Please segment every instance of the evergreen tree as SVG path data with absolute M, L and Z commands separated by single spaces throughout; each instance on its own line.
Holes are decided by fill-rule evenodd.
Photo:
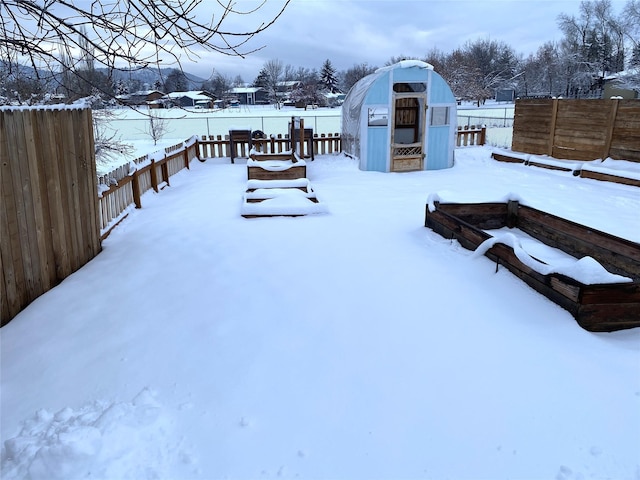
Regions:
M 325 89 L 331 93 L 334 93 L 338 91 L 338 81 L 336 76 L 336 72 L 328 58 L 323 64 L 320 75 L 320 83 Z
M 253 83 L 254 88 L 255 87 L 260 87 L 267 88 L 269 84 L 269 75 L 266 69 L 266 67 L 263 67 L 258 74 Z
M 164 85 L 167 93 L 187 91 L 188 89 L 188 80 L 185 74 L 182 70 L 177 69 L 173 69 L 169 74 L 165 80 Z
M 113 88 L 114 92 L 116 96 L 120 96 L 125 95 L 129 93 L 129 86 L 121 79 L 119 79 L 114 83 Z

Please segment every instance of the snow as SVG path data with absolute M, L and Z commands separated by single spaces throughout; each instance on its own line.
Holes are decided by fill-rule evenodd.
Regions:
M 513 195 L 525 204 L 640 243 L 640 196 L 636 187 L 573 177 L 570 173 L 492 161 L 489 147 L 457 149 L 454 169 L 396 174 L 360 171 L 354 161 L 344 156 L 319 156 L 307 165 L 307 176 L 328 210 L 325 215 L 244 219 L 240 216 L 248 171 L 243 160 L 215 159 L 195 163 L 171 178 L 171 187 L 144 195 L 142 209 L 133 209 L 103 243 L 103 250 L 94 260 L 39 298 L 0 331 L 2 478 L 172 479 L 321 478 L 346 479 L 418 478 L 431 479 L 638 479 L 640 468 L 640 328 L 600 335 L 581 330 L 571 315 L 495 264 L 424 227 L 424 211 L 430 194 L 460 202 L 480 202 Z
M 295 161 L 291 160 L 258 160 L 248 159 L 247 164 L 248 167 L 259 167 L 264 170 L 273 172 L 280 171 L 285 171 L 290 169 L 294 167 L 304 167 L 308 164 L 303 160 L 299 160 Z
M 481 243 L 475 250 L 475 256 L 483 255 L 492 247 L 499 242 L 512 248 L 516 256 L 522 263 L 540 274 L 547 275 L 554 273 L 558 273 L 574 279 L 585 285 L 632 282 L 632 279 L 608 272 L 601 264 L 591 257 L 587 256 L 577 259 L 567 254 L 563 254 L 561 250 L 550 247 L 534 239 L 524 232 L 514 229 L 504 229 L 487 231 L 492 237 Z
M 391 70 L 395 67 L 399 66 L 401 68 L 410 68 L 414 67 L 431 70 L 435 69 L 431 64 L 418 60 L 402 60 L 392 65 L 378 68 L 375 72 L 382 72 L 386 71 Z

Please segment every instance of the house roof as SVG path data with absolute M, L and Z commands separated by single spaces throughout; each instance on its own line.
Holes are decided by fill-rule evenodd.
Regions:
M 210 100 L 213 98 L 211 94 L 207 94 L 203 91 L 187 91 L 179 92 L 177 91 L 167 94 L 167 98 L 168 97 L 172 99 L 176 99 L 186 97 L 190 98 L 194 100 Z
M 255 93 L 259 91 L 264 89 L 261 87 L 236 87 L 230 90 L 231 93 L 239 94 L 244 93 Z

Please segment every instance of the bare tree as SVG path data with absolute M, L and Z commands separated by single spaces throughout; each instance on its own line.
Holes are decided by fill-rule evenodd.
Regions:
M 97 109 L 93 111 L 92 116 L 94 135 L 94 142 L 96 161 L 98 165 L 105 165 L 116 159 L 120 159 L 122 156 L 129 157 L 133 154 L 134 150 L 133 145 L 123 142 L 121 139 L 108 125 L 115 115 L 112 110 L 106 109 Z
M 629 0 L 623 13 L 623 18 L 625 19 L 626 33 L 631 44 L 631 56 L 629 64 L 631 68 L 627 74 L 620 79 L 624 88 L 630 88 L 640 92 L 640 0 Z
M 69 0 L 0 0 L 0 57 L 10 62 L 22 59 L 38 71 L 45 71 L 53 75 L 69 68 L 64 59 L 72 59 L 77 51 L 90 52 L 96 64 L 110 71 L 138 69 L 162 64 L 168 66 L 174 65 L 180 68 L 183 56 L 191 60 L 197 59 L 202 52 L 215 52 L 227 55 L 243 57 L 262 48 L 249 46 L 250 40 L 275 22 L 291 0 L 282 0 L 282 7 L 266 20 L 259 17 L 266 0 L 247 10 L 240 10 L 241 3 L 233 0 L 216 0 L 217 12 L 211 15 L 211 2 L 203 0 L 95 0 L 91 2 L 80 2 Z M 244 31 L 229 31 L 226 26 L 234 16 L 246 16 L 245 24 L 257 17 L 255 23 Z
M 587 93 L 598 95 L 603 82 L 603 78 L 609 73 L 613 73 L 623 70 L 626 55 L 625 46 L 625 40 L 630 30 L 629 16 L 615 17 L 610 0 L 596 0 L 592 1 L 582 1 L 580 5 L 580 17 L 561 14 L 558 19 L 558 24 L 565 38 L 561 42 L 562 56 L 567 67 L 566 71 L 567 85 L 566 93 L 571 96 Z M 635 0 L 631 0 L 627 6 L 627 12 L 632 12 Z
M 214 70 L 209 79 L 202 84 L 202 89 L 214 94 L 218 100 L 224 100 L 228 99 L 229 93 L 235 86 L 231 77 L 220 72 Z
M 278 59 L 272 59 L 264 63 L 262 71 L 265 75 L 265 79 L 266 83 L 265 87 L 269 92 L 278 109 L 280 107 L 281 94 L 280 89 L 280 84 L 283 80 L 285 70 L 282 61 Z
M 343 91 L 348 92 L 351 87 L 357 82 L 361 79 L 370 74 L 374 72 L 378 68 L 374 66 L 369 66 L 366 62 L 359 64 L 354 64 L 354 66 L 344 72 L 343 79 Z
M 169 123 L 167 119 L 160 116 L 152 110 L 150 110 L 148 116 L 148 122 L 146 127 L 145 132 L 154 142 L 154 145 L 157 145 L 157 142 L 165 135 L 169 132 Z

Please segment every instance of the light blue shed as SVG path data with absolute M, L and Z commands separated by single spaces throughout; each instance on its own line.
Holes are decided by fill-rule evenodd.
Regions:
M 453 167 L 457 123 L 456 100 L 450 88 L 443 78 L 435 72 L 430 64 L 413 60 L 407 60 L 379 69 L 358 81 L 349 91 L 342 106 L 342 143 L 344 153 L 358 159 L 361 170 L 392 172 L 441 169 Z

